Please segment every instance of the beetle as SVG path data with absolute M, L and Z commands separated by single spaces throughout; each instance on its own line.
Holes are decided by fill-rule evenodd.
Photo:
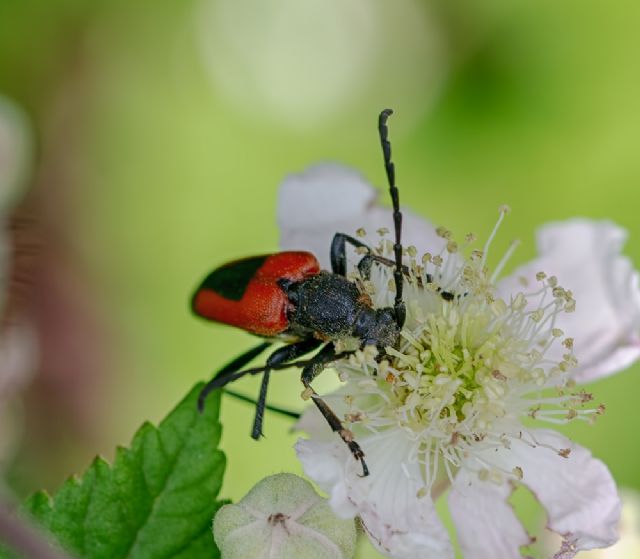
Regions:
M 403 280 L 410 270 L 402 264 L 402 216 L 388 136 L 387 120 L 393 111 L 385 108 L 378 117 L 378 129 L 392 204 L 395 239 L 393 246 L 393 260 L 382 257 L 361 241 L 343 233 L 336 233 L 330 247 L 331 271 L 322 270 L 316 257 L 309 252 L 289 251 L 246 258 L 228 263 L 212 271 L 202 282 L 193 295 L 191 304 L 193 312 L 199 317 L 240 328 L 268 340 L 238 357 L 221 369 L 202 389 L 198 402 L 199 410 L 203 409 L 206 396 L 212 391 L 246 375 L 263 374 L 251 437 L 258 439 L 261 435 L 270 371 L 293 367 L 302 368 L 301 381 L 304 386 L 303 399 L 311 398 L 330 426 L 348 446 L 354 458 L 360 461 L 364 477 L 369 474 L 363 451 L 350 431 L 311 386 L 312 380 L 334 361 L 344 358 L 353 352 L 337 352 L 335 343 L 347 337 L 359 339 L 361 349 L 371 344 L 378 349 L 379 358 L 384 357 L 386 346 L 396 347 L 407 315 L 403 298 Z M 364 253 L 357 265 L 362 277 L 368 278 L 374 263 L 392 268 L 395 286 L 394 306 L 375 309 L 366 293 L 347 277 L 347 244 Z M 242 369 L 253 359 L 268 348 L 275 340 L 287 343 L 271 353 L 262 367 Z M 454 296 L 441 291 L 442 298 L 448 300 Z M 306 359 L 298 359 L 315 351 L 315 355 Z M 427 283 L 433 279 L 426 276 Z

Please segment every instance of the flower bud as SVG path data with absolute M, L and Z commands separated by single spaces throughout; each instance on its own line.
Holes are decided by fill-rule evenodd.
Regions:
M 326 500 L 317 495 L 310 483 L 295 475 L 284 473 L 267 477 L 254 486 L 248 494 L 236 504 L 224 505 L 215 516 L 213 527 L 214 538 L 221 552 L 222 559 L 247 559 L 262 558 L 266 556 L 281 559 L 351 559 L 355 551 L 356 530 L 354 521 L 340 519 L 334 515 Z

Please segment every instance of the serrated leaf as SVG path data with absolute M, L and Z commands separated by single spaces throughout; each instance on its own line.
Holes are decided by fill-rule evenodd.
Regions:
M 36 493 L 26 503 L 25 510 L 69 552 L 85 559 L 169 559 L 213 559 L 219 556 L 211 531 L 212 518 L 223 503 L 216 501 L 225 468 L 225 456 L 217 447 L 221 434 L 221 427 L 218 421 L 219 395 L 210 396 L 203 415 L 197 411 L 196 402 L 201 386 L 197 385 L 157 428 L 146 422 L 136 433 L 129 449 L 118 448 L 113 465 L 98 457 L 81 478 L 69 478 L 53 498 L 42 492 Z

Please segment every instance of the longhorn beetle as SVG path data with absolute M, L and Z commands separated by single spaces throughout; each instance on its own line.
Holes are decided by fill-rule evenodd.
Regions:
M 354 458 L 360 461 L 364 477 L 369 473 L 362 449 L 338 417 L 310 385 L 313 379 L 334 361 L 342 359 L 355 352 L 336 353 L 335 343 L 345 337 L 357 337 L 362 347 L 374 345 L 382 358 L 387 346 L 397 346 L 406 315 L 403 293 L 403 276 L 410 272 L 402 263 L 402 215 L 399 204 L 399 192 L 395 182 L 395 169 L 392 161 L 387 122 L 393 110 L 385 109 L 379 114 L 378 129 L 392 204 L 395 239 L 393 246 L 394 261 L 374 253 L 366 244 L 346 234 L 336 233 L 330 247 L 331 272 L 321 270 L 317 259 L 312 253 L 289 251 L 247 258 L 228 263 L 216 269 L 207 276 L 193 295 L 191 308 L 195 314 L 206 319 L 234 326 L 269 340 L 251 349 L 223 367 L 201 391 L 197 405 L 202 411 L 206 397 L 210 392 L 246 375 L 263 374 L 251 437 L 258 439 L 261 435 L 270 371 L 293 367 L 302 368 L 303 399 L 311 398 L 331 427 L 348 446 Z M 346 244 L 365 252 L 358 264 L 359 273 L 367 280 L 374 262 L 394 269 L 395 299 L 392 307 L 374 309 L 368 296 L 360 291 L 357 285 L 346 277 L 347 267 Z M 288 343 L 269 354 L 264 367 L 241 369 L 278 339 Z M 449 300 L 454 295 L 441 291 L 442 298 Z M 298 359 L 317 350 L 315 355 L 306 359 Z

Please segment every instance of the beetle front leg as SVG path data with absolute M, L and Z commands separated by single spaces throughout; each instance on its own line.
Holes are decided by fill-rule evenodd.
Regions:
M 330 362 L 334 361 L 338 357 L 332 344 L 327 344 L 302 371 L 301 380 L 305 388 L 303 395 L 303 399 L 311 398 L 333 431 L 337 433 L 348 447 L 355 459 L 360 461 L 363 470 L 362 477 L 365 477 L 369 475 L 368 467 L 364 459 L 365 454 L 361 447 L 354 439 L 354 435 L 350 430 L 345 428 L 341 421 L 335 413 L 329 406 L 315 391 L 311 385 L 312 380 L 321 373 Z
M 259 398 L 256 404 L 256 412 L 252 432 L 252 437 L 257 440 L 262 433 L 262 427 L 264 411 L 267 407 L 266 400 L 270 371 L 282 369 L 289 367 L 302 367 L 310 361 L 296 362 L 291 362 L 295 359 L 318 348 L 322 342 L 315 339 L 308 339 L 279 348 L 272 353 L 268 358 L 265 366 L 251 369 L 239 370 L 270 346 L 272 342 L 265 342 L 247 351 L 227 364 L 215 374 L 213 378 L 202 388 L 198 400 L 198 410 L 203 412 L 205 400 L 209 393 L 247 375 L 263 374 Z M 230 390 L 230 394 L 243 400 L 250 400 Z M 293 415 L 285 410 L 276 409 L 279 413 L 283 412 L 287 415 Z
M 356 248 L 365 248 L 371 255 L 371 248 L 361 241 L 343 233 L 336 233 L 332 241 L 330 251 L 330 256 L 332 272 L 342 276 L 346 276 L 347 263 L 346 254 L 346 245 L 347 243 Z
M 333 272 L 346 277 L 346 244 L 349 244 L 356 248 L 364 248 L 368 250 L 368 253 L 362 256 L 357 265 L 361 277 L 366 280 L 370 279 L 371 270 L 374 263 L 394 269 L 396 268 L 396 263 L 392 260 L 374 253 L 369 246 L 355 238 L 342 233 L 335 233 L 331 247 L 331 263 Z M 402 271 L 403 275 L 412 280 L 419 287 L 423 287 L 423 279 L 418 275 L 412 275 L 410 268 L 406 265 L 402 265 Z M 452 301 L 457 295 L 439 288 L 436 290 L 445 301 Z M 423 276 L 427 284 L 431 283 L 435 280 L 432 275 L 428 273 Z M 400 309 L 400 313 L 405 312 Z
M 341 233 L 335 233 L 331 247 L 331 263 L 333 272 L 346 277 L 346 245 L 348 244 L 356 248 L 363 248 L 367 250 L 367 254 L 363 255 L 359 261 L 357 267 L 363 279 L 369 279 L 372 266 L 374 262 L 390 268 L 395 268 L 396 265 L 394 261 L 374 253 L 372 249 L 366 244 L 351 236 Z M 403 264 L 402 269 L 403 273 L 408 277 L 410 276 L 410 268 Z M 430 275 L 427 275 L 427 282 L 431 281 Z

